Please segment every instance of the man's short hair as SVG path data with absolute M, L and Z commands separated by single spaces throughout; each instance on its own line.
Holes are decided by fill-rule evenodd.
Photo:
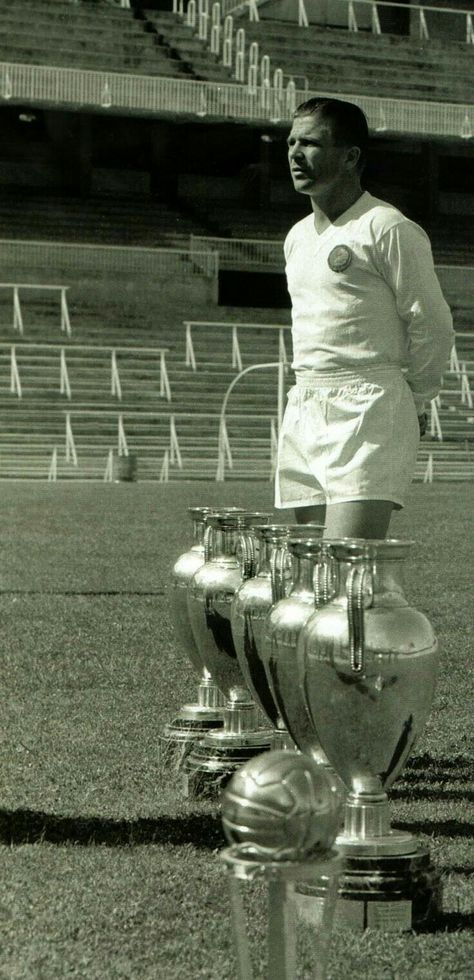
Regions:
M 356 104 L 338 99 L 321 97 L 314 97 L 298 105 L 293 115 L 294 119 L 299 117 L 318 113 L 321 119 L 330 121 L 336 144 L 344 146 L 357 146 L 360 150 L 360 157 L 357 169 L 362 170 L 365 164 L 369 138 L 368 124 L 365 114 Z

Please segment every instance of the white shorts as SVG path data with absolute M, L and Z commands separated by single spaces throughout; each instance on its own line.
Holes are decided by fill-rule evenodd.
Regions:
M 405 496 L 413 476 L 419 442 L 419 426 L 413 395 L 400 369 L 390 367 L 365 370 L 357 375 L 344 371 L 331 374 L 303 376 L 290 390 L 279 439 L 275 494 L 275 507 L 290 508 L 368 499 L 392 500 L 397 508 L 403 507 Z

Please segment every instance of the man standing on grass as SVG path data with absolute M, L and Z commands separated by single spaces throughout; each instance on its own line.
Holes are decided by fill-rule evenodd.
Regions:
M 297 384 L 290 390 L 279 441 L 275 504 L 281 508 L 295 508 L 296 521 L 326 523 L 326 537 L 385 538 L 393 509 L 401 508 L 414 471 L 419 440 L 426 427 L 425 405 L 439 393 L 442 374 L 454 340 L 453 322 L 435 273 L 429 239 L 423 230 L 394 207 L 363 190 L 361 180 L 368 140 L 367 119 L 356 105 L 336 99 L 314 98 L 297 107 L 288 141 L 289 168 L 296 191 L 309 196 L 313 212 L 292 227 L 285 241 L 286 272 L 292 304 L 293 364 Z

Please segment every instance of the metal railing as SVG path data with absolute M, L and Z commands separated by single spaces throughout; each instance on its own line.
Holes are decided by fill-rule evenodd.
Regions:
M 384 33 L 380 16 L 386 9 L 409 15 L 409 23 L 408 30 L 411 36 L 417 35 L 422 40 L 429 40 L 431 35 L 430 27 L 433 18 L 440 16 L 443 33 L 446 29 L 449 16 L 452 25 L 458 27 L 459 34 L 468 43 L 474 43 L 474 17 L 472 9 L 437 6 L 417 2 L 408 8 L 400 8 L 400 4 L 386 0 L 331 0 L 331 24 L 345 26 L 349 31 L 357 32 L 359 28 L 371 29 L 374 34 Z M 245 0 L 241 3 L 236 0 L 220 0 L 222 18 L 230 14 L 248 12 L 250 20 L 260 20 L 258 8 L 263 6 L 268 0 Z M 294 5 L 295 15 L 294 20 L 302 27 L 325 22 L 322 13 L 309 4 L 309 12 L 304 0 L 299 0 Z
M 25 291 L 38 290 L 44 292 L 59 292 L 60 296 L 60 329 L 68 335 L 66 336 L 71 336 L 71 326 L 67 300 L 67 291 L 70 286 L 59 285 L 23 283 L 0 283 L 0 289 L 12 290 L 13 306 L 13 330 L 22 335 L 24 334 L 24 327 L 23 312 L 20 299 L 20 291 Z
M 128 111 L 139 114 L 145 112 L 151 116 L 172 112 L 199 117 L 258 120 L 273 123 L 290 119 L 293 101 L 297 104 L 314 93 L 296 89 L 290 106 L 286 97 L 282 98 L 279 87 L 265 90 L 263 99 L 261 90 L 251 91 L 246 84 L 194 81 L 184 79 L 95 72 L 79 69 L 1 62 L 0 67 L 0 99 L 23 104 L 70 106 L 100 110 Z M 412 134 L 472 138 L 474 131 L 474 107 L 469 104 L 382 98 L 345 92 L 345 99 L 355 102 L 365 111 L 371 130 Z M 319 92 L 314 94 L 337 97 L 338 92 Z
M 189 249 L 165 248 L 151 248 L 41 241 L 7 240 L 3 238 L 0 242 L 0 261 L 4 267 L 12 265 L 16 267 L 53 266 L 77 274 L 82 272 L 97 275 L 104 273 L 118 273 L 126 277 L 140 275 L 151 277 L 155 275 L 199 275 L 215 281 L 218 271 L 218 259 L 215 252 L 194 250 L 192 255 Z M 31 283 L 16 288 L 31 289 L 66 289 L 69 287 L 41 286 Z
M 193 370 L 197 371 L 197 364 L 194 347 L 193 336 L 193 331 L 202 328 L 215 328 L 230 331 L 230 358 L 232 367 L 242 372 L 242 360 L 239 341 L 239 330 L 251 330 L 278 331 L 278 343 L 279 357 L 283 359 L 287 366 L 288 360 L 284 336 L 285 331 L 291 330 L 290 324 L 247 323 L 239 323 L 227 321 L 183 321 L 185 328 L 185 364 Z
M 220 238 L 216 236 L 204 236 L 190 235 L 190 250 L 192 255 L 194 251 L 211 249 L 218 253 L 219 269 L 229 269 L 242 267 L 263 266 L 273 269 L 284 270 L 283 240 L 273 240 L 229 238 Z
M 169 348 L 153 347 L 110 346 L 69 344 L 66 348 L 55 344 L 37 343 L 22 344 L 20 347 L 6 343 L 0 343 L 0 350 L 10 349 L 10 392 L 17 395 L 21 399 L 23 395 L 18 362 L 18 355 L 21 350 L 23 364 L 28 356 L 37 351 L 58 355 L 59 377 L 59 391 L 70 400 L 72 395 L 67 358 L 72 352 L 85 353 L 94 357 L 98 354 L 105 354 L 110 360 L 110 390 L 112 395 L 116 397 L 118 401 L 122 401 L 122 386 L 118 366 L 117 355 L 123 354 L 149 358 L 157 358 L 159 367 L 159 396 L 171 402 L 171 391 L 166 361 L 166 354 Z

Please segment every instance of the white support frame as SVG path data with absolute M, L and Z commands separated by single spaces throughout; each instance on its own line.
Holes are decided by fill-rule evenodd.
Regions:
M 125 432 L 123 420 L 123 415 L 119 413 L 118 420 L 117 442 L 118 448 L 118 456 L 128 456 L 129 454 L 128 445 Z
M 249 94 L 254 96 L 257 92 L 258 88 L 259 60 L 259 45 L 257 41 L 252 41 L 249 47 L 248 60 L 247 82 Z
M 298 26 L 308 28 L 309 26 L 309 22 L 305 5 L 304 0 L 298 0 Z
M 57 447 L 54 447 L 53 450 L 50 464 L 48 474 L 48 482 L 57 482 L 57 455 L 58 457 Z
M 198 0 L 198 35 L 199 39 L 204 41 L 207 40 L 209 23 L 209 0 Z
M 69 401 L 71 399 L 71 390 L 67 366 L 65 349 L 61 347 L 60 356 L 60 394 L 65 394 Z
M 61 331 L 65 332 L 69 338 L 72 333 L 66 293 L 69 287 L 61 287 Z
M 270 422 L 270 454 L 271 466 L 269 479 L 272 480 L 275 474 L 277 464 L 278 450 L 278 435 L 277 426 L 278 424 L 273 417 Z
M 381 27 L 377 5 L 375 0 L 373 0 L 373 4 L 371 12 L 371 28 L 373 33 L 377 35 L 382 35 Z
M 244 28 L 239 27 L 237 30 L 235 36 L 235 79 L 240 82 L 245 82 L 245 59 L 246 37 Z
M 113 450 L 111 447 L 108 452 L 106 465 L 103 478 L 103 482 L 113 482 Z
M 421 40 L 429 40 L 430 38 L 429 32 L 426 20 L 424 9 L 421 6 L 419 9 L 419 36 Z
M 169 461 L 172 464 L 176 463 L 179 469 L 183 469 L 183 464 L 176 428 L 175 418 L 173 414 L 170 418 L 170 438 Z
M 233 49 L 233 19 L 232 15 L 227 15 L 224 21 L 224 33 L 223 42 L 222 59 L 224 67 L 232 67 Z
M 65 425 L 66 429 L 65 442 L 65 453 L 67 462 L 72 462 L 74 466 L 78 466 L 78 461 L 74 438 L 71 423 L 70 414 L 66 412 Z
M 249 11 L 249 20 L 255 22 L 259 22 L 260 18 L 259 17 L 258 6 L 256 0 L 247 0 L 248 7 Z
M 427 463 L 424 474 L 423 479 L 423 483 L 433 483 L 434 468 L 433 459 L 433 454 L 429 452 Z
M 196 0 L 189 0 L 187 8 L 186 17 L 186 25 L 194 29 L 196 27 L 197 15 L 197 9 Z
M 473 17 L 471 13 L 466 13 L 466 43 L 474 44 L 474 26 Z
M 186 341 L 185 364 L 187 367 L 191 367 L 192 371 L 196 371 L 197 367 L 193 345 L 192 336 L 192 327 L 190 322 L 185 322 L 186 330 Z
M 11 360 L 10 375 L 10 392 L 17 395 L 20 400 L 22 397 L 22 389 L 18 367 L 16 356 L 16 350 L 15 346 L 11 346 L 11 355 L 10 362 Z
M 358 25 L 355 12 L 353 0 L 349 0 L 348 7 L 348 30 L 352 32 L 358 32 Z
M 238 337 L 238 328 L 235 324 L 232 329 L 232 367 L 237 368 L 238 372 L 241 372 L 243 367 L 241 354 Z
M 22 336 L 24 332 L 23 320 L 20 301 L 19 292 L 19 287 L 14 286 L 13 293 L 13 330 L 19 332 Z
M 166 397 L 167 402 L 171 402 L 171 392 L 168 374 L 166 364 L 165 352 L 161 350 L 160 355 L 160 397 Z
M 216 474 L 216 482 L 223 482 L 225 478 L 225 471 L 226 459 L 229 470 L 233 468 L 233 462 L 226 422 L 224 413 L 221 416 L 219 427 L 218 446 L 218 464 Z
M 220 45 L 222 30 L 220 3 L 218 2 L 213 2 L 211 10 L 211 21 L 210 44 L 211 53 L 219 56 L 220 50 Z
M 122 391 L 116 356 L 116 350 L 112 350 L 111 355 L 111 392 L 112 396 L 116 396 L 120 402 L 122 399 Z
M 455 373 L 458 378 L 462 377 L 461 376 L 461 368 L 458 355 L 457 350 L 455 345 L 451 348 L 449 367 L 450 372 Z
M 465 362 L 462 362 L 461 369 L 461 403 L 467 405 L 471 410 L 473 407 L 473 401 L 472 394 L 470 386 L 468 374 Z
M 441 426 L 438 409 L 438 397 L 431 401 L 430 433 L 432 437 L 436 437 L 440 442 L 443 438 Z
M 164 453 L 161 469 L 160 471 L 159 482 L 169 482 L 169 452 L 167 448 Z

